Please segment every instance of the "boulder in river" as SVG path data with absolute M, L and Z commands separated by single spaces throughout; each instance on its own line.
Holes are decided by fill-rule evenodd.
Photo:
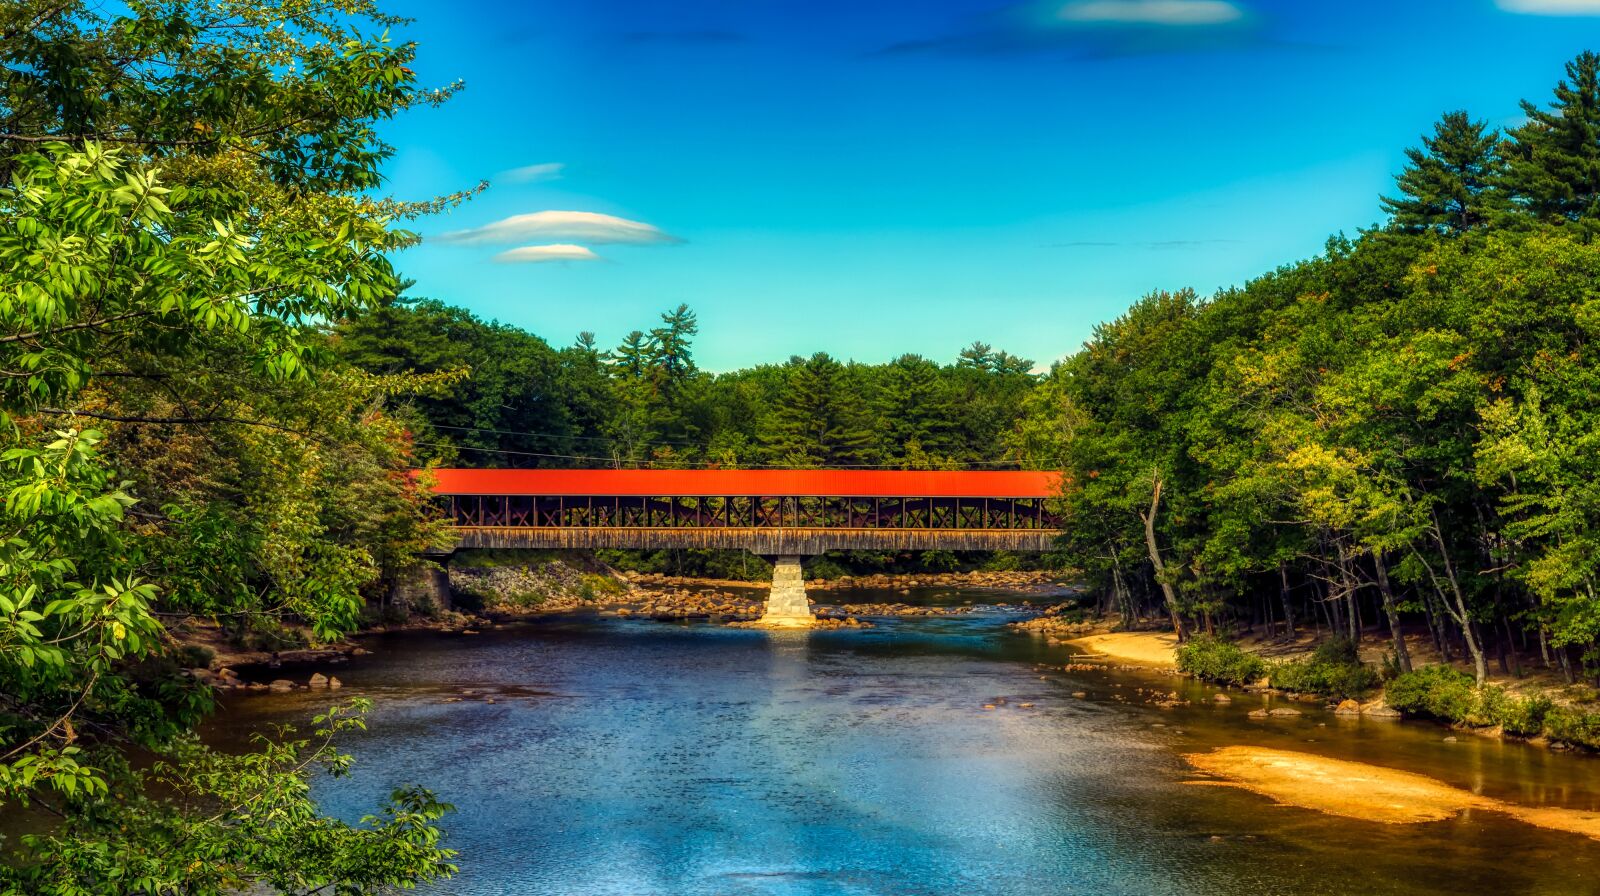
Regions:
M 327 688 L 329 683 L 328 677 L 321 673 L 315 673 L 310 678 L 308 682 L 308 686 L 313 689 L 318 689 Z
M 268 689 L 273 692 L 285 692 L 293 690 L 295 686 L 293 682 L 285 679 L 276 679 L 269 683 Z
M 1361 708 L 1358 702 L 1352 699 L 1345 699 L 1338 704 L 1335 710 L 1336 715 L 1357 715 L 1361 713 Z

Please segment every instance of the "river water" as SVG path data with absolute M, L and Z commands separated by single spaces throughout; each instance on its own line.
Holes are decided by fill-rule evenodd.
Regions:
M 335 668 L 347 696 L 371 697 L 370 729 L 344 743 L 358 760 L 351 776 L 317 783 L 330 810 L 357 819 L 400 783 L 424 782 L 459 809 L 446 823 L 463 871 L 434 892 L 471 896 L 543 894 L 734 896 L 765 894 L 1563 894 L 1600 892 L 1600 843 L 1481 811 L 1430 825 L 1383 825 L 1286 807 L 1233 787 L 1197 786 L 1181 755 L 1236 743 L 1297 750 L 1410 770 L 1513 803 L 1600 810 L 1600 761 L 1462 735 L 1452 744 L 1432 725 L 1334 717 L 1311 705 L 1296 719 L 1248 720 L 1261 700 L 1243 695 L 1219 707 L 1212 688 L 1153 673 L 1062 670 L 1071 654 L 1005 628 L 1009 610 L 879 621 L 876 629 L 779 633 L 596 617 L 571 617 L 471 635 L 395 635 L 372 641 L 373 654 Z M 239 742 L 268 723 L 307 718 L 330 699 L 327 692 L 235 697 L 208 731 L 217 743 Z M 1170 708 L 1154 706 L 1151 695 L 1175 690 L 1192 703 Z M 944 597 L 992 602 L 1008 597 L 970 592 Z M 828 600 L 876 600 L 882 596 L 833 593 Z

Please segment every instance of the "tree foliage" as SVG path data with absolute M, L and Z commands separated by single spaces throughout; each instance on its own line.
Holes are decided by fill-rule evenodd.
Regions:
M 311 770 L 345 766 L 326 738 L 355 721 L 334 712 L 313 745 L 286 734 L 243 756 L 219 756 L 196 744 L 190 732 L 211 708 L 211 694 L 177 665 L 175 626 L 206 622 L 245 627 L 293 622 L 326 639 L 354 629 L 365 601 L 439 534 L 424 512 L 406 430 L 385 405 L 438 384 L 435 379 L 376 375 L 332 363 L 324 323 L 367 313 L 399 290 L 387 255 L 414 239 L 395 223 L 430 207 L 371 198 L 389 149 L 376 137 L 376 123 L 450 92 L 420 89 L 409 66 L 415 48 L 387 39 L 395 20 L 363 0 L 323 4 L 203 0 L 117 5 L 22 0 L 0 11 L 0 501 L 0 808 L 40 813 L 44 832 L 10 845 L 1 889 L 31 893 L 225 893 L 265 884 L 283 891 L 360 893 L 451 874 L 435 823 L 447 808 L 422 789 L 399 790 L 371 819 L 354 826 L 322 816 L 308 792 Z
M 1525 102 L 1529 122 L 1503 143 L 1465 112 L 1449 112 L 1410 157 L 1385 227 L 1329 242 L 1326 252 L 1200 302 L 1191 293 L 1152 293 L 1056 368 L 1034 394 L 1022 431 L 1030 453 L 1061 463 L 1069 473 L 1067 549 L 1118 601 L 1163 590 L 1177 613 L 1210 629 L 1218 616 L 1235 625 L 1311 623 L 1348 639 L 1377 618 L 1391 631 L 1397 666 L 1409 667 L 1401 627 L 1424 622 L 1441 652 L 1469 657 L 1481 683 L 1489 662 L 1536 642 L 1544 658 L 1568 671 L 1600 663 L 1595 432 L 1597 268 L 1594 159 L 1600 158 L 1600 58 L 1586 52 L 1571 63 L 1549 109 Z

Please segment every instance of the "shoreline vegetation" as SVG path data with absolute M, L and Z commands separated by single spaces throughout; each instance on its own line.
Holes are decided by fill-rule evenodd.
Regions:
M 1480 687 L 1464 669 L 1438 663 L 1421 665 L 1408 672 L 1382 667 L 1382 633 L 1371 633 L 1359 651 L 1342 639 L 1319 642 L 1309 638 L 1290 643 L 1275 639 L 1257 639 L 1243 644 L 1200 634 L 1179 645 L 1174 633 L 1158 631 L 1109 631 L 1107 624 L 1043 616 L 1013 626 L 1047 636 L 1053 644 L 1068 644 L 1082 652 L 1086 660 L 1108 660 L 1121 665 L 1166 671 L 1249 692 L 1322 703 L 1340 714 L 1421 720 L 1475 736 L 1514 740 L 1554 750 L 1600 751 L 1600 711 L 1588 709 L 1598 701 L 1588 685 L 1568 685 L 1548 676 L 1542 679 L 1492 678 Z M 1379 663 L 1361 661 L 1360 654 L 1379 653 Z
M 1341 713 L 1424 719 L 1478 736 L 1513 739 L 1559 751 L 1569 749 L 1600 750 L 1600 712 L 1591 709 L 1597 698 L 1587 684 L 1568 685 L 1548 677 L 1541 679 L 1493 678 L 1479 685 L 1468 672 L 1443 663 L 1425 664 L 1403 672 L 1391 664 L 1362 663 L 1356 646 L 1341 638 L 1322 642 L 1310 650 L 1284 651 L 1283 645 L 1257 641 L 1251 650 L 1236 643 L 1200 634 L 1176 649 L 1176 668 L 1182 673 L 1217 684 L 1326 702 Z M 1263 647 L 1271 647 L 1275 656 L 1264 655 Z

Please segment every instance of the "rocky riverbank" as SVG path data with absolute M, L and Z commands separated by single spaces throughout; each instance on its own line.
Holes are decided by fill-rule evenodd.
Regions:
M 636 586 L 627 596 L 627 601 L 603 605 L 589 605 L 604 615 L 651 618 L 666 621 L 706 619 L 740 622 L 756 620 L 765 609 L 765 591 L 732 591 L 686 587 L 656 588 Z M 832 625 L 830 621 L 850 617 L 916 617 L 961 615 L 988 608 L 1034 612 L 1039 606 L 1030 601 L 944 606 L 915 605 L 901 602 L 881 602 L 828 604 L 812 600 L 813 612 L 824 625 Z
M 367 651 L 358 644 L 363 635 L 418 631 L 472 634 L 476 631 L 546 616 L 579 612 L 672 622 L 699 621 L 751 626 L 763 615 L 768 584 L 616 571 L 586 553 L 553 551 L 502 556 L 489 551 L 463 555 L 435 575 L 441 587 L 420 596 L 391 599 L 359 633 L 337 644 L 276 649 L 241 648 L 214 625 L 195 624 L 180 636 L 190 650 L 188 675 L 221 691 L 261 691 L 328 686 L 300 676 L 267 679 L 264 670 L 335 666 Z M 869 628 L 872 618 L 956 616 L 984 609 L 1049 613 L 1065 585 L 1054 575 L 1036 571 L 978 571 L 929 574 L 876 574 L 806 582 L 819 628 Z M 826 596 L 851 589 L 905 593 L 925 588 L 993 589 L 1019 593 L 1019 600 L 988 604 L 924 605 L 892 600 L 855 603 L 829 603 Z M 282 640 L 306 642 L 308 633 L 284 630 Z M 248 667 L 253 682 L 243 681 L 234 669 Z M 1047 630 L 1056 634 L 1058 622 L 1050 621 Z
M 475 564 L 469 558 L 450 564 L 447 569 L 453 604 L 473 611 L 496 615 L 520 615 L 568 612 L 627 598 L 630 586 L 626 578 L 588 555 L 574 552 L 563 552 L 535 556 L 523 562 L 499 562 L 492 557 Z
M 876 589 L 908 591 L 915 588 L 995 588 L 1030 593 L 1044 593 L 1058 590 L 1068 585 L 1058 574 L 1042 571 L 972 571 L 940 573 L 851 575 L 830 579 L 808 579 L 805 584 L 808 592 L 821 592 L 850 589 Z M 681 588 L 685 587 L 765 590 L 767 582 L 701 578 L 629 571 L 620 574 L 623 579 L 636 585 L 660 588 Z

